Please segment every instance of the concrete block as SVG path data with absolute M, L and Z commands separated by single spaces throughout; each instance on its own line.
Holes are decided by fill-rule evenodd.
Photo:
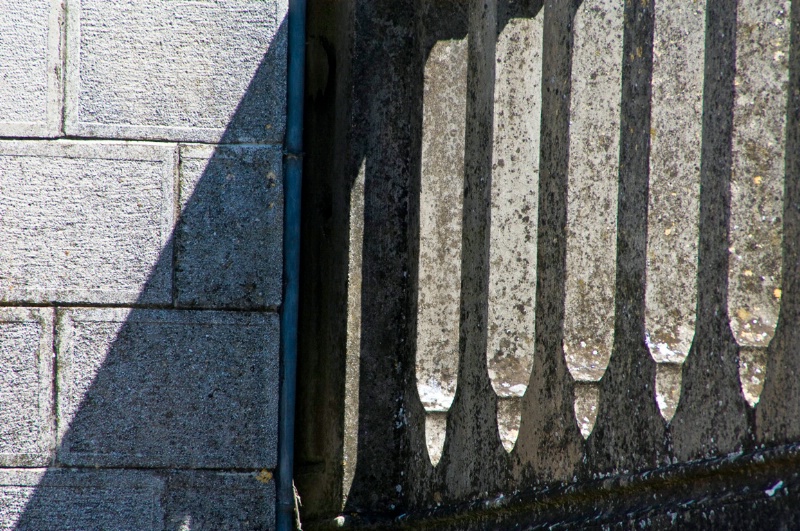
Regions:
M 62 0 L 34 0 L 23 2 L 12 0 L 0 0 L 0 136 L 26 136 L 53 137 L 59 135 L 61 124 L 62 89 L 61 83 L 62 45 Z
M 164 310 L 76 309 L 59 312 L 57 326 L 59 463 L 69 465 L 192 468 L 274 468 L 276 459 L 278 396 L 278 320 L 275 314 Z
M 212 142 L 278 142 L 282 140 L 285 122 L 286 64 L 286 33 L 284 21 L 287 8 L 286 0 L 216 0 L 209 2 L 178 2 L 159 0 L 144 3 L 125 0 L 69 0 L 67 46 L 71 51 L 67 59 L 65 128 L 68 134 L 112 138 L 136 138 Z
M 55 424 L 53 402 L 53 309 L 1 308 L 0 313 L 0 401 L 0 466 L 41 466 L 49 463 L 55 445 Z
M 164 481 L 152 475 L 139 471 L 109 471 L 50 469 L 21 470 L 17 469 L 0 470 L 0 529 L 13 529 L 19 531 L 54 531 L 84 529 L 106 529 L 138 531 L 159 531 L 163 529 L 163 516 L 160 504 Z
M 6 141 L 0 143 L 0 238 L 3 244 L 0 248 L 0 300 L 20 302 L 111 303 L 171 303 L 171 259 L 169 240 L 174 218 L 174 197 L 175 147 L 166 145 L 117 143 Z
M 165 529 L 171 531 L 191 530 L 196 531 L 267 531 L 275 528 L 275 482 L 271 479 L 271 474 L 265 471 L 256 473 L 177 472 L 169 476 L 163 504 L 165 512 Z
M 273 147 L 195 146 L 181 147 L 180 178 L 179 187 L 181 214 L 176 235 L 176 285 L 177 301 L 180 306 L 219 307 L 249 309 L 278 305 L 281 299 L 283 190 L 282 185 L 281 150 Z

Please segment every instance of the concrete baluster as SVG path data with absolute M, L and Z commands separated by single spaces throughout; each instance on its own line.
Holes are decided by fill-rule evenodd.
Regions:
M 571 82 L 567 221 L 566 284 L 566 304 L 564 329 L 564 350 L 570 371 L 576 382 L 575 414 L 584 438 L 591 433 L 597 414 L 597 382 L 602 378 L 611 355 L 614 330 L 614 304 L 617 227 L 617 195 L 621 85 L 623 5 L 619 0 L 586 0 L 579 6 L 575 19 Z
M 740 349 L 740 375 L 743 393 L 751 405 L 758 401 L 765 377 L 765 351 L 775 332 L 782 292 L 781 270 L 782 262 L 783 207 L 786 122 L 786 94 L 789 74 L 790 4 L 788 0 L 773 2 L 739 2 L 737 11 L 735 101 L 733 112 L 733 162 L 731 174 L 731 213 L 729 225 L 730 243 L 728 309 L 731 327 Z
M 526 391 L 533 359 L 535 321 L 534 312 L 536 289 L 536 242 L 538 209 L 539 133 L 541 118 L 541 78 L 543 13 L 540 9 L 534 18 L 511 18 L 498 35 L 495 91 L 492 171 L 490 268 L 489 289 L 489 322 L 487 359 L 489 375 L 498 398 L 498 424 L 501 440 L 507 451 L 511 451 L 517 439 L 520 419 L 520 400 Z
M 674 415 L 680 393 L 681 367 L 691 347 L 695 330 L 695 315 L 697 300 L 697 260 L 699 229 L 699 209 L 705 29 L 705 1 L 687 2 L 676 0 L 656 3 L 655 10 L 651 118 L 651 139 L 647 247 L 645 332 L 650 354 L 659 365 L 656 378 L 657 401 L 662 415 L 668 421 Z
M 429 456 L 433 464 L 437 464 L 442 455 L 448 411 L 456 393 L 459 349 L 459 312 L 461 281 L 462 210 L 464 178 L 464 151 L 466 104 L 467 38 L 439 41 L 433 45 L 424 68 L 424 85 L 420 210 L 419 275 L 416 376 L 419 395 L 426 412 L 425 429 Z

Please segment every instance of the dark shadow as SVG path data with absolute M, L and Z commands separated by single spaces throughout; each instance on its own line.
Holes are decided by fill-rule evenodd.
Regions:
M 182 146 L 175 199 L 181 211 L 175 227 L 133 309 L 57 307 L 56 390 L 59 419 L 72 418 L 68 425 L 57 426 L 61 433 L 53 464 L 41 478 L 23 474 L 16 480 L 22 494 L 35 488 L 15 529 L 36 531 L 68 529 L 118 529 L 265 530 L 273 526 L 275 486 L 268 471 L 277 467 L 279 360 L 278 310 L 281 298 L 283 207 L 282 144 L 241 144 L 242 139 L 268 140 L 273 135 L 265 125 L 282 129 L 285 96 L 286 28 L 283 22 L 219 142 L 225 146 Z M 149 303 L 153 290 L 161 290 L 157 298 L 172 302 L 158 307 Z M 282 123 L 274 122 L 276 107 Z
M 496 401 L 485 367 L 490 202 L 494 57 L 486 56 L 484 45 L 494 47 L 495 37 L 512 18 L 536 16 L 542 8 L 542 2 L 501 2 L 481 45 L 471 44 L 468 89 L 467 135 L 462 277 L 461 357 L 459 383 L 443 459 L 435 469 L 430 464 L 424 440 L 424 411 L 417 395 L 415 375 L 420 206 L 424 67 L 435 42 L 467 36 L 468 6 L 461 1 L 419 0 L 412 2 L 355 2 L 348 6 L 312 1 L 310 23 L 309 84 L 306 144 L 321 147 L 307 158 L 304 200 L 304 276 L 301 321 L 306 332 L 301 339 L 300 380 L 308 383 L 298 403 L 298 484 L 312 520 L 340 513 L 397 512 L 444 498 L 459 499 L 506 486 L 509 458 L 497 436 Z M 361 315 L 357 389 L 346 388 L 347 298 L 351 192 L 361 170 L 364 178 L 364 206 L 360 277 L 349 280 L 360 284 Z M 342 492 L 344 444 L 357 446 L 357 462 L 350 492 Z M 357 392 L 358 414 L 357 440 L 348 444 L 344 421 L 346 402 Z M 570 392 L 567 420 L 574 425 Z
M 786 131 L 783 226 L 783 280 L 780 315 L 774 339 L 769 349 L 766 381 L 755 414 L 757 440 L 762 443 L 777 444 L 796 441 L 800 436 L 800 328 L 795 324 L 800 322 L 800 2 L 793 2 L 791 10 L 791 35 Z
M 653 2 L 625 2 L 624 17 L 617 227 L 617 248 L 614 339 L 610 361 L 602 379 L 596 424 L 587 442 L 587 453 L 592 471 L 611 473 L 653 468 L 663 463 L 666 457 L 665 423 L 660 415 L 655 399 L 656 366 L 645 344 L 645 285 L 649 180 L 651 97 L 652 88 L 654 23 L 655 13 Z
M 733 156 L 732 149 L 736 62 L 737 0 L 714 0 L 707 4 L 701 159 L 698 264 L 698 294 L 695 338 L 682 370 L 682 394 L 676 413 L 670 425 L 675 456 L 682 461 L 717 455 L 723 455 L 742 450 L 751 437 L 752 418 L 742 393 L 739 378 L 739 349 L 730 329 L 728 312 L 729 228 L 731 196 L 730 184 Z
M 527 391 L 523 399 L 519 437 L 513 452 L 517 486 L 524 487 L 537 483 L 549 483 L 572 480 L 583 455 L 583 442 L 575 419 L 573 405 L 573 384 L 563 351 L 567 239 L 566 227 L 567 223 L 570 108 L 574 20 L 582 1 L 574 0 L 567 2 L 545 2 L 542 63 L 539 195 L 537 237 L 536 304 L 535 310 L 536 330 L 534 360 Z

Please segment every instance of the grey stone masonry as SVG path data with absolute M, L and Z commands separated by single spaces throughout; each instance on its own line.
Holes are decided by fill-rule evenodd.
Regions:
M 106 529 L 138 531 L 186 530 L 201 531 L 248 530 L 265 531 L 271 528 L 275 513 L 270 500 L 274 498 L 274 482 L 264 473 L 244 473 L 61 469 L 46 471 L 42 469 L 0 469 L 0 529 L 12 529 L 16 531 L 56 531 L 82 529 Z
M 171 251 L 168 244 L 174 218 L 174 178 L 176 150 L 173 145 L 143 143 L 0 141 L 0 251 L 0 301 L 83 303 L 171 303 Z
M 58 136 L 61 124 L 62 82 L 62 0 L 32 0 L 21 2 L 14 0 L 0 0 L 0 91 L 0 136 L 51 137 Z
M 163 530 L 163 518 L 159 505 L 159 499 L 163 490 L 163 481 L 149 474 L 137 471 L 92 471 L 31 469 L 27 470 L 8 469 L 0 471 L 0 529 L 34 531 L 76 529 L 108 529 L 138 531 Z
M 124 0 L 69 0 L 67 11 L 66 114 L 65 129 L 67 134 L 95 137 L 155 139 L 210 142 L 281 142 L 284 132 L 286 55 L 283 21 L 287 7 L 286 1 L 245 0 L 200 2 L 153 1 L 144 3 Z
M 55 441 L 55 426 L 53 396 L 53 310 L 42 308 L 0 308 L 0 399 L 0 466 L 41 466 L 50 463 Z
M 275 485 L 271 478 L 277 465 L 280 330 L 278 314 L 282 296 L 283 190 L 282 145 L 285 132 L 288 0 L 212 0 L 181 2 L 169 0 L 0 0 L 0 530 L 266 530 L 275 528 Z
M 181 147 L 179 194 L 181 214 L 176 237 L 176 291 L 178 306 L 256 308 L 279 305 L 281 296 L 283 191 L 281 173 L 281 151 L 278 147 L 189 145 Z
M 276 464 L 278 388 L 278 319 L 274 314 L 118 309 L 73 309 L 58 312 L 57 334 L 59 462 L 68 465 L 126 467 L 215 468 L 240 469 L 274 468 Z

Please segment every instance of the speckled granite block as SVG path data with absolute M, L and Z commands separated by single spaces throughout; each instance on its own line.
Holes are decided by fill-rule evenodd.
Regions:
M 176 234 L 176 289 L 178 306 L 253 309 L 279 305 L 281 299 L 283 192 L 282 181 L 281 150 L 273 147 L 194 146 L 181 147 L 180 178 L 180 195 L 181 213 Z
M 66 84 L 66 133 L 73 135 L 113 138 L 136 138 L 211 142 L 282 142 L 285 123 L 286 65 L 286 33 L 283 21 L 287 8 L 286 0 L 215 0 L 208 2 L 176 2 L 169 0 L 134 2 L 126 0 L 70 0 L 68 4 L 67 35 L 68 54 Z
M 168 245 L 175 211 L 173 188 L 176 152 L 174 146 L 107 142 L 68 142 L 0 141 L 0 261 L 0 301 L 83 303 L 171 303 L 171 250 Z
M 62 0 L 33 0 L 22 2 L 14 0 L 0 0 L 0 137 L 19 136 L 55 137 L 61 130 L 62 82 L 62 25 L 63 21 Z
M 65 465 L 194 468 L 274 468 L 276 461 L 278 401 L 278 318 L 273 314 L 230 312 L 108 309 L 78 309 L 59 312 L 57 326 L 59 461 Z
M 41 466 L 49 463 L 55 444 L 55 425 L 53 401 L 53 309 L 0 308 L 0 466 Z

